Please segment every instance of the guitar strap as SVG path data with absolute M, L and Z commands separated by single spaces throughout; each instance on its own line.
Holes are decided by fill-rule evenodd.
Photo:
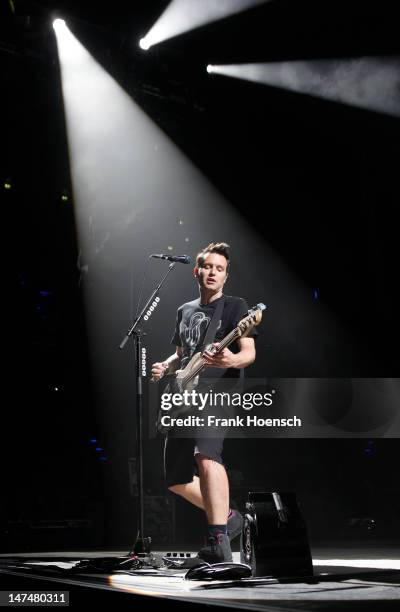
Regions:
M 223 310 L 225 303 L 225 296 L 223 295 L 219 301 L 209 324 L 207 328 L 206 334 L 202 346 L 198 350 L 203 351 L 206 346 L 214 341 L 217 330 L 218 324 L 222 317 Z

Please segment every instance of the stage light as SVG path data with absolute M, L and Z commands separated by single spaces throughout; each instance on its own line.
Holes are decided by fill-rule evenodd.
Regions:
M 146 45 L 150 42 L 149 46 L 140 48 L 146 49 L 159 43 L 208 24 L 230 17 L 235 14 L 245 11 L 268 2 L 269 0 L 172 0 L 145 36 L 147 40 Z
M 10 180 L 6 180 L 4 183 L 4 189 L 6 190 L 10 190 L 12 186 L 11 182 Z
M 400 71 L 400 54 L 390 56 L 362 57 L 346 59 L 333 59 L 301 60 L 269 63 L 251 64 L 222 65 L 212 66 L 212 72 L 226 76 L 259 83 L 302 94 L 372 111 L 399 117 L 400 113 L 399 77 Z
M 143 50 L 147 50 L 149 49 L 151 45 L 149 44 L 148 39 L 144 38 L 141 38 L 139 42 L 139 47 Z
M 213 69 L 213 66 L 209 64 L 209 66 L 208 64 L 206 68 L 207 72 L 208 73 L 212 73 Z
M 62 19 L 58 18 L 53 21 L 53 27 L 55 31 L 59 30 L 65 27 L 66 27 L 66 22 Z

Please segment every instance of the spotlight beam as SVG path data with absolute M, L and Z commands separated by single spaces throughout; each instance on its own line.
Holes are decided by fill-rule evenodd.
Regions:
M 262 4 L 271 0 L 172 0 L 156 22 L 145 36 L 139 41 L 139 45 L 142 49 L 146 50 L 152 46 L 171 38 L 213 22 L 220 20 Z
M 364 57 L 352 59 L 299 61 L 256 64 L 218 65 L 207 66 L 207 72 L 255 82 L 312 96 L 393 116 L 400 116 L 400 56 L 394 56 Z

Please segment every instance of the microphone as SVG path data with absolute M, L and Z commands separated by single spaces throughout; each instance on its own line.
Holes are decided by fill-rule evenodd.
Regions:
M 191 259 L 190 257 L 186 255 L 182 255 L 172 256 L 164 254 L 151 254 L 150 257 L 153 258 L 157 258 L 167 260 L 171 262 L 183 263 L 184 264 L 189 264 L 191 263 Z

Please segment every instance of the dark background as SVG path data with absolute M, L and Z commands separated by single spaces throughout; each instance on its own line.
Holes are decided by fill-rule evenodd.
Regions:
M 5 286 L 5 328 L 13 337 L 4 347 L 4 361 L 12 366 L 5 379 L 2 427 L 2 504 L 0 510 L 0 540 L 5 550 L 72 547 L 130 546 L 135 534 L 136 515 L 128 462 L 134 451 L 135 430 L 125 432 L 120 446 L 114 438 L 110 447 L 94 402 L 96 383 L 91 364 L 81 288 L 62 98 L 54 33 L 50 27 L 52 11 L 57 7 L 81 42 L 244 216 L 310 290 L 310 308 L 324 308 L 334 314 L 344 332 L 341 347 L 323 367 L 311 357 L 305 361 L 295 339 L 288 347 L 270 340 L 267 331 L 260 334 L 258 365 L 267 359 L 272 376 L 322 376 L 395 377 L 398 372 L 397 228 L 395 211 L 398 198 L 399 119 L 238 80 L 207 75 L 205 65 L 209 64 L 399 53 L 394 16 L 388 3 L 300 3 L 276 2 L 183 35 L 143 54 L 136 44 L 168 2 L 145 1 L 94 9 L 86 3 L 39 2 L 3 4 L 0 58 L 2 81 L 1 110 L 1 197 L 7 220 L 4 226 L 5 267 L 11 269 L 11 290 Z M 244 442 L 239 460 L 231 441 L 225 451 L 234 500 L 241 505 L 249 488 L 296 488 L 313 537 L 386 538 L 399 533 L 400 496 L 395 476 L 399 446 L 396 439 L 358 440 L 262 440 Z M 161 468 L 162 442 L 153 440 L 146 443 L 146 489 L 154 508 L 152 516 L 169 516 L 172 500 L 165 506 Z M 176 499 L 176 543 L 196 545 L 200 515 Z M 154 539 L 164 543 L 171 535 L 161 531 Z M 127 321 L 115 322 L 123 335 Z M 247 282 L 257 282 L 248 270 Z M 265 374 L 256 364 L 253 374 Z M 10 180 L 12 189 L 2 188 Z

